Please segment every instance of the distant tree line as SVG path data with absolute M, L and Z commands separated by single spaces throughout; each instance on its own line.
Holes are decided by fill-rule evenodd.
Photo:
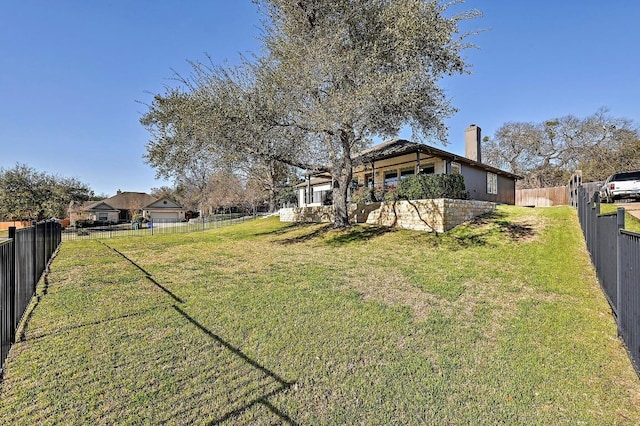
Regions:
M 296 195 L 293 187 L 298 181 L 297 175 L 291 170 L 277 182 L 275 188 L 265 185 L 264 179 L 243 176 L 239 171 L 231 169 L 225 171 L 217 170 L 214 164 L 199 180 L 191 180 L 192 176 L 184 174 L 174 179 L 175 186 L 164 186 L 151 189 L 151 195 L 157 198 L 171 198 L 186 209 L 205 215 L 209 215 L 221 212 L 240 211 L 250 212 L 263 211 L 274 211 L 276 207 L 296 203 Z
M 68 207 L 71 201 L 81 202 L 88 201 L 94 197 L 94 192 L 85 184 L 74 178 L 63 177 L 42 172 L 24 164 L 17 164 L 12 168 L 8 169 L 0 168 L 0 220 L 41 220 L 51 218 L 62 218 L 66 217 Z
M 517 183 L 520 188 L 534 188 L 566 185 L 575 170 L 581 170 L 585 181 L 603 181 L 613 172 L 640 169 L 640 134 L 636 125 L 630 119 L 611 117 L 604 108 L 585 118 L 579 118 L 572 115 L 547 120 L 539 123 L 525 122 L 508 122 L 498 129 L 493 138 L 484 137 L 483 159 L 488 164 L 520 175 L 524 178 Z

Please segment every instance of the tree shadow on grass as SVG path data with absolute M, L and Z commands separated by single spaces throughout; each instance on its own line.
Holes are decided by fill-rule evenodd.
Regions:
M 497 225 L 499 232 L 508 236 L 514 241 L 526 241 L 536 236 L 537 233 L 535 228 L 530 224 L 526 222 L 519 222 L 506 220 L 507 215 L 502 212 L 493 211 L 477 217 L 470 222 L 471 225 L 482 226 L 492 223 Z
M 305 224 L 302 224 L 295 228 L 296 230 L 313 227 L 310 232 L 302 233 L 298 233 L 291 237 L 278 240 L 274 241 L 278 244 L 287 245 L 306 242 L 315 239 L 324 237 L 328 232 L 332 230 L 332 224 L 325 224 L 317 228 L 318 224 L 309 225 Z
M 227 370 L 224 374 L 217 376 L 217 382 L 227 382 L 225 389 L 227 402 L 226 411 L 218 413 L 218 417 L 207 424 L 214 425 L 226 423 L 245 423 L 245 416 L 253 414 L 248 411 L 264 408 L 270 413 L 275 416 L 280 424 L 296 425 L 297 423 L 289 416 L 270 402 L 269 398 L 287 391 L 294 383 L 286 380 L 271 370 L 251 358 L 197 321 L 177 305 L 173 305 L 174 310 L 212 340 L 217 347 L 219 359 L 223 361 Z M 258 420 L 254 418 L 250 421 Z
M 444 233 L 426 233 L 421 237 L 430 245 L 444 247 L 454 250 L 486 246 L 490 245 L 490 237 L 496 234 L 496 231 L 507 236 L 513 241 L 528 241 L 536 235 L 536 229 L 528 223 L 507 220 L 508 215 L 498 211 L 493 211 L 474 218 L 461 227 L 450 230 Z M 395 232 L 397 228 L 393 227 L 362 225 L 358 225 L 342 230 L 333 228 L 331 224 L 322 225 L 306 223 L 302 224 L 292 224 L 280 229 L 265 234 L 286 235 L 290 233 L 296 233 L 296 235 L 274 241 L 279 244 L 288 245 L 323 239 L 324 244 L 331 246 L 338 246 L 367 241 L 391 232 Z
M 391 232 L 395 232 L 397 229 L 390 227 L 365 225 L 361 225 L 342 230 L 336 230 L 335 233 L 330 235 L 326 238 L 325 243 L 330 246 L 337 246 L 354 243 L 364 242 Z
M 504 219 L 506 216 L 506 214 L 502 212 L 495 210 L 475 217 L 469 221 L 469 225 L 474 226 L 481 226 L 486 225 L 499 219 Z
M 283 235 L 290 232 L 303 227 L 310 227 L 316 224 L 310 223 L 297 223 L 293 222 L 295 223 L 290 223 L 280 228 L 274 230 L 259 232 L 254 233 L 256 236 L 263 235 Z
M 504 220 L 500 220 L 495 222 L 499 227 L 501 232 L 508 235 L 512 240 L 517 241 L 527 241 L 534 237 L 536 233 L 535 229 L 530 225 L 526 223 L 519 223 L 511 222 Z
M 499 239 L 501 235 L 507 236 L 511 241 L 522 242 L 528 241 L 536 235 L 536 231 L 534 227 L 525 222 L 519 222 L 507 220 L 508 215 L 502 212 L 493 211 L 476 217 L 467 222 L 467 223 L 441 234 L 428 233 L 423 235 L 421 243 L 436 248 L 441 248 L 454 251 L 478 247 L 489 247 L 494 246 Z
M 307 242 L 314 240 L 322 240 L 323 243 L 330 246 L 338 246 L 367 241 L 390 232 L 395 232 L 395 228 L 380 226 L 362 225 L 358 225 L 343 229 L 334 229 L 331 224 L 327 224 L 303 234 L 299 234 L 288 238 L 277 240 L 276 242 L 283 245 L 288 245 Z

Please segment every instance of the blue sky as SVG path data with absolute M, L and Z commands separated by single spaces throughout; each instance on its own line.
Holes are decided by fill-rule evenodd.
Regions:
M 79 179 L 99 194 L 114 195 L 116 191 L 145 191 L 168 183 L 155 180 L 155 171 L 142 160 L 149 134 L 138 122 L 147 102 L 166 85 L 173 85 L 173 71 L 188 75 L 190 61 L 204 60 L 207 53 L 218 63 L 236 64 L 240 53 L 258 52 L 259 16 L 251 0 L 74 0 L 1 0 L 0 9 L 0 167 L 7 169 L 19 162 L 49 173 Z M 459 112 L 448 120 L 450 143 L 444 149 L 462 155 L 464 129 L 474 122 L 490 137 L 503 123 L 514 121 L 538 121 L 571 114 L 584 117 L 605 106 L 613 116 L 632 119 L 637 124 L 640 114 L 640 100 L 638 43 L 640 39 L 640 3 L 630 0 L 594 1 L 557 1 L 467 0 L 462 8 L 482 10 L 484 17 L 464 23 L 464 30 L 485 30 L 471 39 L 479 48 L 466 51 L 465 57 L 472 66 L 472 74 L 443 79 L 442 86 Z

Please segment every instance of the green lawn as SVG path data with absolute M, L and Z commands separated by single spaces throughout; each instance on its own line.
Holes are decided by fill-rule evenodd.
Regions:
M 443 235 L 360 226 L 338 232 L 325 225 L 283 225 L 275 217 L 198 233 L 63 243 L 46 284 L 42 282 L 22 340 L 11 349 L 0 394 L 0 424 L 412 424 L 640 424 L 640 383 L 616 334 L 616 326 L 596 280 L 579 229 L 575 212 L 568 207 L 531 209 L 501 206 L 496 213 Z

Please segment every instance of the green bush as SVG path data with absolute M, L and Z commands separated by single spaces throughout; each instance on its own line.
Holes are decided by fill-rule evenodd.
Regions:
M 366 204 L 370 203 L 374 201 L 374 195 L 371 189 L 367 187 L 359 187 L 352 195 L 352 199 L 354 203 L 359 204 Z
M 397 199 L 434 199 L 438 198 L 467 199 L 469 194 L 466 190 L 463 176 L 459 174 L 432 174 L 428 175 L 414 175 L 402 180 L 399 184 L 397 191 Z

